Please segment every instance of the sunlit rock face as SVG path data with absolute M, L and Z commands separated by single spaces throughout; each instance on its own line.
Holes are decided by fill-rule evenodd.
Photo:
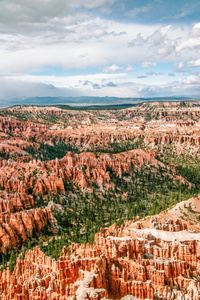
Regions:
M 54 217 L 50 208 L 37 208 L 35 209 L 25 210 L 13 214 L 11 213 L 4 214 L 0 216 L 0 235 L 1 249 L 4 253 L 6 247 L 9 249 L 17 247 L 20 243 L 25 241 L 33 236 L 33 232 L 39 232 L 48 224 L 49 227 L 53 227 L 56 231 L 56 225 L 57 223 Z

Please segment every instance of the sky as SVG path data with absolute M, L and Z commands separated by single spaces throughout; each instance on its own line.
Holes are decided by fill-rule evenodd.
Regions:
M 11 99 L 17 99 L 38 96 L 77 96 L 144 97 L 187 96 L 200 97 L 200 9 L 199 0 L 83 0 L 0 0 L 0 100 L 6 103 Z

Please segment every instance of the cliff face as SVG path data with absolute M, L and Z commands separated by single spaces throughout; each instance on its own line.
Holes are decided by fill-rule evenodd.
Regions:
M 0 130 L 6 133 L 12 134 L 15 135 L 21 135 L 22 133 L 25 135 L 31 132 L 37 132 L 41 134 L 45 132 L 47 129 L 48 128 L 44 125 L 28 122 L 22 122 L 15 120 L 10 119 L 12 118 L 0 118 Z
M 4 252 L 6 247 L 9 249 L 17 247 L 21 243 L 32 237 L 34 231 L 37 232 L 43 229 L 45 225 L 51 226 L 55 229 L 56 225 L 56 221 L 53 217 L 51 209 L 47 208 L 43 208 L 31 209 L 34 207 L 34 203 L 33 196 L 26 193 L 23 193 L 18 190 L 15 193 L 8 193 L 5 191 L 0 191 L 0 249 Z
M 26 241 L 27 239 L 32 237 L 34 231 L 37 232 L 41 231 L 47 224 L 55 229 L 56 227 L 56 221 L 53 216 L 52 212 L 50 208 L 40 208 L 36 209 L 24 210 L 17 213 L 8 213 L 0 215 L 0 241 L 1 249 L 4 253 L 6 246 L 8 249 L 15 248 L 19 244 Z
M 146 136 L 144 139 L 144 140 L 146 144 L 150 143 L 154 145 L 161 144 L 167 145 L 168 144 L 179 144 L 199 146 L 200 144 L 200 136 L 197 137 L 185 135 L 180 136 L 172 135 L 167 135 L 163 136 Z
M 93 245 L 84 245 L 72 244 L 70 248 L 71 256 L 67 256 L 67 249 L 63 248 L 61 257 L 57 261 L 46 256 L 36 247 L 26 253 L 24 261 L 19 257 L 12 276 L 8 269 L 0 274 L 0 287 L 1 299 L 70 299 L 73 295 L 74 299 L 99 299 L 103 297 L 117 299 L 130 294 L 138 299 L 175 299 L 200 300 L 200 283 L 199 279 L 200 271 L 200 233 L 198 223 L 191 231 L 190 222 L 180 220 L 176 217 L 181 214 L 182 208 L 190 203 L 197 213 L 200 212 L 200 198 L 194 198 L 177 205 L 173 209 L 153 217 L 149 217 L 139 221 L 126 221 L 124 225 L 118 228 L 115 224 L 108 228 L 102 229 L 100 233 L 96 234 Z M 171 219 L 163 219 L 169 215 L 171 215 Z
M 28 209 L 32 208 L 34 206 L 34 202 L 33 197 L 34 196 L 23 193 L 19 193 L 9 194 L 5 191 L 0 191 L 0 214 L 3 215 L 7 213 L 13 213 L 21 210 Z

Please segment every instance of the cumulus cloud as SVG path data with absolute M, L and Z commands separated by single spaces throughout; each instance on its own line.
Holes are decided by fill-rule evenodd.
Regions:
M 13 98 L 21 99 L 26 97 L 45 96 L 111 96 L 122 97 L 124 94 L 127 97 L 142 97 L 165 96 L 176 96 L 174 95 L 195 96 L 200 94 L 200 76 L 194 75 L 187 76 L 180 80 L 172 81 L 164 83 L 163 82 L 162 78 L 158 77 L 154 83 L 150 81 L 149 76 L 147 80 L 140 80 L 147 78 L 147 76 L 143 75 L 139 76 L 133 80 L 127 77 L 127 73 L 123 74 L 116 73 L 99 73 L 99 74 L 75 76 L 64 77 L 46 76 L 8 76 L 4 78 L 0 77 L 0 105 L 6 105 L 6 103 L 13 104 L 18 102 L 13 102 Z
M 146 38 L 146 42 L 149 43 L 153 44 L 155 46 L 159 46 L 165 42 L 167 38 L 166 34 L 167 32 L 171 27 L 171 25 L 169 25 L 161 27 L 157 30 L 151 35 Z
M 2 0 L 0 4 L 0 39 L 1 47 L 0 52 L 1 58 L 0 73 L 28 73 L 39 72 L 47 66 L 59 67 L 65 70 L 85 70 L 91 68 L 95 68 L 102 69 L 105 65 L 104 69 L 107 73 L 120 71 L 112 68 L 113 61 L 124 68 L 125 72 L 132 72 L 134 69 L 134 64 L 151 61 L 159 62 L 160 60 L 169 62 L 167 57 L 173 53 L 175 55 L 170 59 L 174 63 L 176 60 L 176 53 L 175 48 L 181 35 L 186 37 L 185 29 L 181 31 L 169 25 L 158 27 L 158 25 L 140 25 L 131 23 L 112 21 L 98 17 L 93 10 L 107 7 L 113 9 L 115 2 L 114 0 L 86 1 L 75 0 L 71 2 L 64 0 L 45 0 L 40 5 L 39 0 L 34 1 L 33 3 L 28 0 L 8 0 Z M 132 37 L 134 31 L 136 35 L 135 41 L 132 40 L 132 47 L 127 46 Z M 197 58 L 193 55 L 186 53 L 186 57 L 179 57 L 179 59 L 186 60 L 190 57 Z M 198 30 L 198 25 L 194 28 L 192 30 Z M 138 52 L 138 46 L 142 47 Z
M 150 54 L 149 55 L 153 56 L 157 59 L 172 56 L 177 58 L 181 56 L 186 60 L 189 56 L 190 51 L 192 57 L 197 56 L 196 50 L 200 49 L 200 23 L 196 23 L 193 27 L 184 27 L 172 25 L 161 26 L 152 33 L 147 35 L 146 36 L 144 31 L 143 35 L 141 32 L 137 33 L 136 37 L 129 42 L 129 47 L 143 47 L 144 51 Z
M 156 63 L 154 62 L 143 62 L 142 64 L 142 68 L 148 68 L 156 66 Z
M 166 25 L 168 26 L 163 26 L 156 30 L 151 34 L 144 38 L 141 33 L 138 33 L 136 38 L 132 40 L 129 44 L 130 47 L 141 46 L 147 46 L 152 49 L 157 55 L 162 57 L 172 54 L 175 49 L 175 47 L 179 39 L 175 39 L 169 38 L 167 33 L 171 31 L 169 30 L 172 29 L 172 25 Z
M 179 53 L 180 52 L 184 50 L 191 49 L 191 50 L 200 49 L 200 23 L 196 23 L 191 30 L 186 38 L 181 40 L 179 44 L 177 45 L 175 50 Z
M 191 75 L 186 78 L 182 80 L 183 85 L 184 84 L 191 85 L 200 85 L 200 77 L 198 76 L 193 76 Z
M 179 62 L 177 67 L 178 67 L 179 70 L 182 70 L 184 66 L 184 62 Z
M 104 73 L 107 73 L 114 72 L 114 73 L 122 70 L 122 68 L 114 64 L 113 65 L 105 67 L 103 70 Z
M 130 48 L 131 47 L 138 46 L 143 46 L 145 42 L 145 40 L 142 36 L 141 33 L 138 33 L 136 38 L 134 39 L 130 42 L 129 43 Z
M 184 63 L 185 62 L 181 61 L 180 62 L 175 64 L 175 71 L 178 72 L 187 72 L 187 71 L 184 67 Z
M 73 17 L 75 16 L 78 17 L 76 13 L 77 9 L 82 10 L 86 9 L 85 14 L 89 10 L 93 10 L 97 9 L 101 12 L 106 13 L 110 12 L 112 7 L 116 0 L 83 0 L 85 1 L 77 0 L 70 1 L 64 0 L 42 0 L 44 1 L 36 0 L 32 1 L 26 0 L 0 0 L 0 21 L 1 27 L 4 31 L 13 30 L 17 30 L 22 32 L 33 31 L 39 31 L 45 27 L 46 28 L 53 30 L 61 29 L 62 25 L 67 24 L 74 23 Z M 79 14 L 79 19 L 75 20 L 77 24 L 81 19 L 81 15 Z
M 0 72 L 3 76 L 8 75 L 10 83 L 17 95 L 24 96 L 22 87 L 27 82 L 26 88 L 30 90 L 30 95 L 34 94 L 37 89 L 41 94 L 56 93 L 62 89 L 71 93 L 74 88 L 74 95 L 78 91 L 92 95 L 111 93 L 120 96 L 133 93 L 138 94 L 142 91 L 147 94 L 151 92 L 156 94 L 155 87 L 157 83 L 154 75 L 159 74 L 164 63 L 168 66 L 164 75 L 160 76 L 164 82 L 172 81 L 172 71 L 180 72 L 177 76 L 184 78 L 186 70 L 191 76 L 198 76 L 197 70 L 190 70 L 186 68 L 199 66 L 200 30 L 200 23 L 177 26 L 176 22 L 172 25 L 168 24 L 161 26 L 154 22 L 136 23 L 136 17 L 147 13 L 150 6 L 135 7 L 135 3 L 129 10 L 122 10 L 126 19 L 121 18 L 117 22 L 117 12 L 116 7 L 122 7 L 126 3 L 115 0 L 76 0 L 72 1 L 64 0 L 46 0 L 42 1 L 18 0 L 0 0 L 0 55 L 1 59 Z M 33 76 L 29 74 L 44 74 L 48 68 L 58 68 L 63 71 L 63 77 L 49 76 Z M 145 69 L 157 66 L 156 73 L 152 71 L 140 76 L 140 64 Z M 147 86 L 143 87 L 138 78 L 147 78 L 154 88 Z M 6 97 L 6 92 L 2 92 L 6 84 L 4 79 L 4 87 L 0 86 L 0 97 Z M 71 71 L 75 74 L 86 74 L 86 76 L 73 77 L 64 75 L 69 75 Z M 127 22 L 128 12 L 136 16 Z M 113 10 L 116 14 L 109 19 L 109 15 Z M 179 84 L 186 87 L 186 82 L 176 84 L 178 90 Z M 6 88 L 8 95 L 12 93 Z M 135 79 L 138 85 L 132 83 Z M 90 76 L 95 72 L 100 73 Z M 197 83 L 194 88 L 199 88 Z
M 93 88 L 96 89 L 100 89 L 100 88 L 99 84 L 93 84 Z
M 190 67 L 199 67 L 200 65 L 200 59 L 196 60 L 192 60 L 187 62 L 187 66 Z
M 137 71 L 130 65 L 128 65 L 125 70 L 125 72 L 130 72 Z
M 196 23 L 193 27 L 193 29 L 200 29 L 200 22 L 198 23 Z
M 183 40 L 176 48 L 177 53 L 178 52 L 181 52 L 182 50 L 189 49 L 199 49 L 200 47 L 200 39 L 196 37 L 192 37 L 194 38 L 188 38 L 187 40 Z

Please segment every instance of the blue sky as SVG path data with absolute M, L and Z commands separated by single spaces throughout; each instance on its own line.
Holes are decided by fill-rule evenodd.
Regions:
M 25 0 L 0 0 L 0 99 L 7 101 L 13 98 L 40 96 L 103 96 L 133 97 L 176 96 L 199 96 L 200 92 L 200 8 L 199 1 L 177 0 L 131 0 L 72 0 L 37 0 L 33 1 Z

